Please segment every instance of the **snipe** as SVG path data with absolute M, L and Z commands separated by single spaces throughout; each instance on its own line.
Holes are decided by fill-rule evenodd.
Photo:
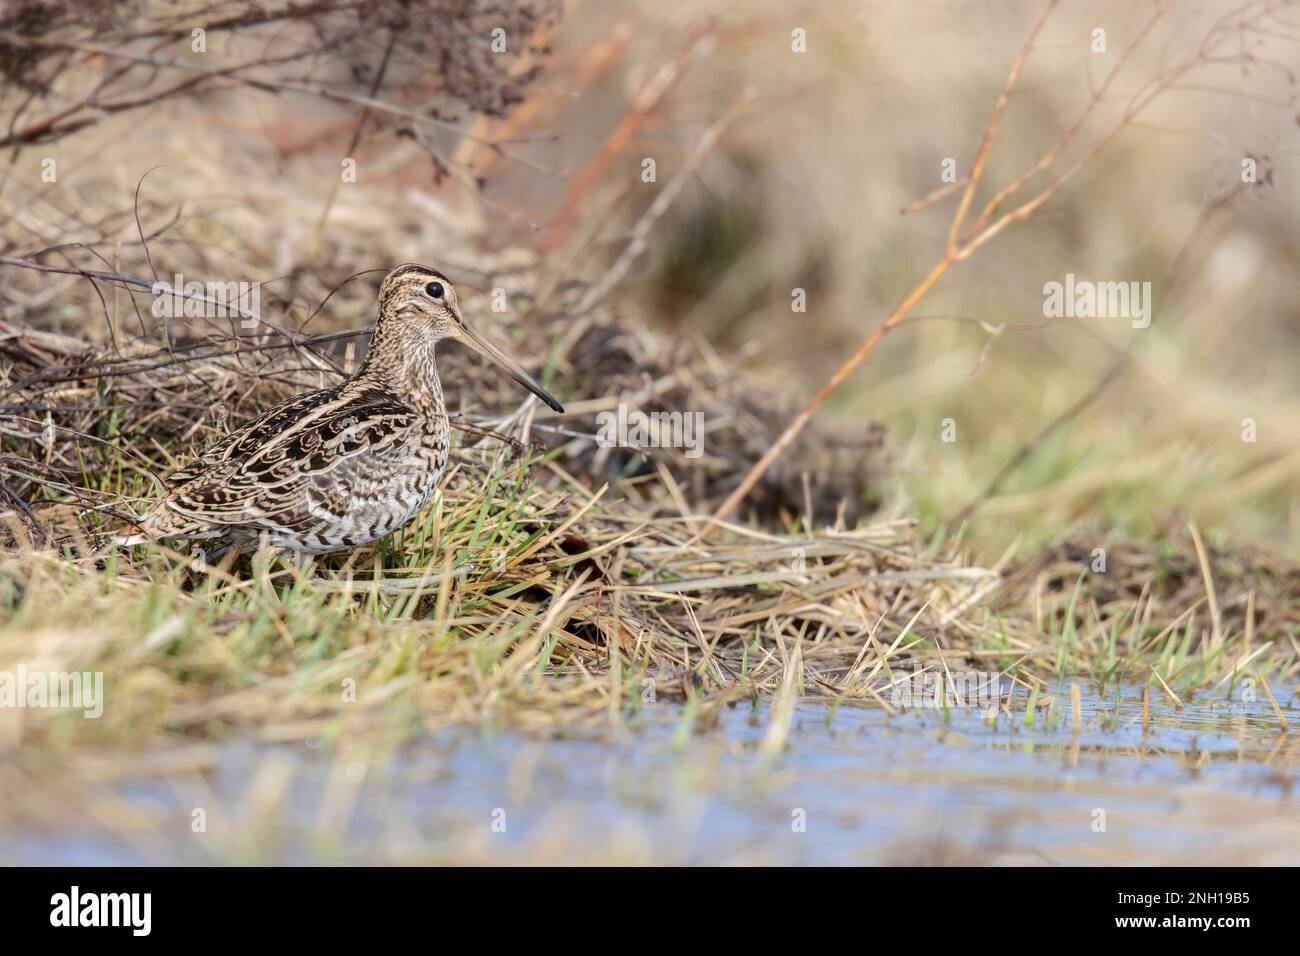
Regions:
M 456 339 L 489 358 L 558 413 L 564 407 L 508 357 L 464 324 L 451 281 L 433 268 L 408 263 L 389 272 L 380 289 L 377 321 L 365 361 L 352 377 L 333 387 L 301 395 L 277 405 L 203 452 L 197 459 L 164 479 L 164 495 L 112 542 L 123 546 L 162 537 L 199 541 L 209 561 L 230 550 L 264 545 L 297 553 L 322 554 L 356 547 L 391 534 L 418 513 L 435 491 L 448 457 L 449 425 L 435 362 L 435 346 L 441 339 Z

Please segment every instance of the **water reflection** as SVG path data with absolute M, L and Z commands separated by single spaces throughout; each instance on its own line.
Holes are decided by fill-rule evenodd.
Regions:
M 1198 698 L 1177 709 L 1164 697 L 1151 696 L 1145 723 L 1141 688 L 1081 689 L 1077 732 L 1067 687 L 1027 722 L 1022 694 L 993 716 L 978 708 L 910 709 L 891 716 L 879 708 L 797 706 L 785 752 L 769 760 L 760 751 L 768 714 L 732 707 L 707 733 L 683 734 L 680 708 L 655 704 L 635 733 L 618 741 L 548 740 L 460 731 L 406 748 L 381 764 L 373 755 L 300 746 L 239 744 L 210 748 L 192 772 L 132 773 L 93 798 L 137 811 L 111 820 L 0 836 L 0 856 L 7 861 L 75 863 L 156 862 L 777 863 L 1300 863 L 1300 818 L 1294 793 L 1300 754 L 1297 736 L 1282 734 L 1272 706 Z M 1282 713 L 1295 727 L 1300 718 L 1287 701 Z M 194 830 L 195 808 L 203 809 L 206 829 Z

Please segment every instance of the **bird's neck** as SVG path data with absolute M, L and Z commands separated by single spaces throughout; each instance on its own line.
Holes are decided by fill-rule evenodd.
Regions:
M 435 362 L 436 340 L 417 331 L 381 322 L 377 326 L 365 360 L 356 376 L 398 395 L 428 417 L 445 417 L 445 404 Z

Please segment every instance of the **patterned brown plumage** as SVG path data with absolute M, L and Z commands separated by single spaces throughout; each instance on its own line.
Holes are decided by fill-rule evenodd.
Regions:
M 377 321 L 365 362 L 351 378 L 336 386 L 288 399 L 204 451 L 196 460 L 165 478 L 165 494 L 114 544 L 127 545 L 158 538 L 181 538 L 199 542 L 209 561 L 228 550 L 266 545 L 295 553 L 321 554 L 352 548 L 390 534 L 411 519 L 433 495 L 448 457 L 449 425 L 435 363 L 436 342 L 454 337 L 489 357 L 558 412 L 561 404 L 497 349 L 464 325 L 451 282 L 430 267 L 408 264 L 389 272 L 380 290 Z

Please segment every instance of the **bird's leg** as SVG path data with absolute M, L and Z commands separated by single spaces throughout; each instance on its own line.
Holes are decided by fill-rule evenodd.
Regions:
M 282 547 L 273 549 L 273 557 L 304 576 L 310 578 L 316 576 L 316 556 L 310 552 L 300 551 Z
M 238 560 L 242 552 L 243 548 L 230 541 L 223 543 L 218 540 L 210 543 L 216 547 L 195 546 L 189 554 L 194 561 L 193 570 L 205 573 L 212 569 L 230 571 Z

